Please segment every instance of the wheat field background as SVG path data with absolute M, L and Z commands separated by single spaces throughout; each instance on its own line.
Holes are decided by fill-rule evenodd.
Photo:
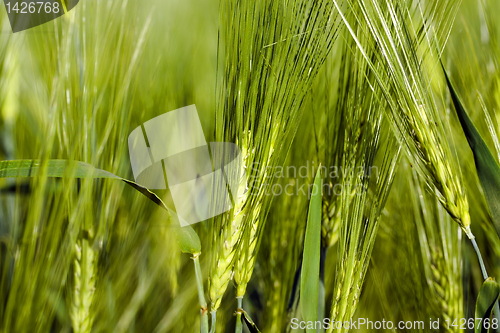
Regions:
M 431 332 L 462 332 L 459 320 L 477 317 L 476 305 L 485 277 L 500 277 L 500 242 L 496 206 L 500 149 L 499 1 L 495 0 L 294 0 L 276 1 L 188 0 L 80 0 L 78 6 L 57 20 L 13 35 L 3 3 L 0 10 L 0 333 L 57 332 L 306 332 L 292 327 L 292 320 L 327 319 L 334 321 L 356 321 L 426 322 L 420 329 L 321 328 L 316 332 Z M 207 142 L 234 142 L 240 147 L 245 170 L 231 211 L 194 225 L 190 238 L 182 238 L 168 211 L 123 182 L 115 179 L 80 177 L 70 168 L 53 178 L 50 160 L 79 161 L 133 181 L 127 141 L 133 129 L 156 116 L 195 103 Z M 443 69 L 495 161 L 484 168 L 465 127 Z M 41 166 L 29 176 L 5 161 L 36 160 Z M 175 206 L 169 190 L 156 190 L 156 194 L 169 207 Z M 308 192 L 312 184 L 322 184 L 319 196 Z M 438 327 L 431 327 L 428 321 L 440 319 Z M 481 252 L 484 270 L 477 258 Z

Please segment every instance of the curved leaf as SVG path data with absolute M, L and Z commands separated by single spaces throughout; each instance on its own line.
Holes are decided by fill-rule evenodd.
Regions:
M 475 317 L 476 319 L 481 318 L 481 323 L 476 322 L 475 333 L 487 333 L 490 325 L 489 321 L 493 307 L 500 293 L 500 287 L 496 281 L 490 277 L 485 280 L 480 290 L 476 303 Z M 488 325 L 483 325 L 485 322 L 485 320 L 488 320 Z
M 493 221 L 493 223 L 499 237 L 500 237 L 500 168 L 496 160 L 465 110 L 456 91 L 453 86 L 443 65 L 443 69 L 457 115 L 474 156 L 475 164 L 477 172 Z
M 300 292 L 300 304 L 303 320 L 316 322 L 318 314 L 319 277 L 320 269 L 320 256 L 321 234 L 321 204 L 322 198 L 321 194 L 322 186 L 322 181 L 320 171 L 320 166 L 315 177 L 314 186 L 311 197 L 307 221 L 304 245 L 304 249 L 302 265 Z M 307 332 L 316 332 L 316 329 L 307 329 Z
M 171 209 L 153 192 L 147 188 L 132 181 L 120 177 L 114 174 L 104 170 L 96 168 L 89 164 L 80 161 L 58 160 L 48 160 L 44 162 L 37 160 L 10 160 L 6 161 L 0 161 L 0 178 L 17 178 L 42 176 L 58 178 L 66 177 L 77 178 L 94 178 L 117 179 L 124 182 L 142 194 L 162 208 L 168 211 L 174 224 L 174 230 L 178 244 L 182 252 L 186 253 L 197 254 L 201 252 L 201 244 L 198 236 L 191 226 L 181 227 L 176 213 Z
M 254 322 L 253 321 L 248 315 L 247 312 L 246 312 L 241 309 L 239 310 L 242 311 L 242 316 L 245 323 L 250 333 L 261 333 Z

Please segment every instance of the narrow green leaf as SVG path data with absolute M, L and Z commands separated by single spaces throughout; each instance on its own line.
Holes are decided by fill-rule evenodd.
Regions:
M 475 164 L 478 176 L 485 195 L 488 206 L 493 219 L 493 223 L 499 237 L 500 237 L 500 168 L 496 160 L 465 110 L 450 80 L 445 68 L 443 65 L 443 69 L 457 115 L 474 156 Z
M 170 213 L 171 218 L 174 223 L 173 231 L 174 231 L 178 245 L 183 253 L 187 253 L 195 255 L 201 253 L 201 243 L 199 237 L 193 228 L 189 225 L 182 227 L 180 225 L 177 214 L 169 208 L 167 208 Z
M 251 333 L 261 333 L 254 322 L 253 321 L 245 311 L 241 310 L 242 312 L 242 316 L 245 323 L 250 332 Z
M 120 177 L 106 171 L 94 167 L 88 164 L 83 162 L 63 160 L 48 160 L 44 166 L 39 160 L 8 160 L 6 161 L 0 161 L 0 178 L 36 177 L 41 175 L 41 169 L 44 169 L 44 175 L 47 177 L 62 177 L 66 176 L 76 178 L 114 178 L 119 179 Z
M 492 310 L 497 299 L 500 293 L 500 287 L 496 281 L 493 278 L 489 277 L 484 282 L 481 288 L 477 299 L 476 306 L 475 314 L 476 322 L 475 333 L 487 333 L 491 323 L 489 322 Z M 478 318 L 482 318 L 481 323 L 478 322 Z
M 176 213 L 171 209 L 165 205 L 163 201 L 153 192 L 147 188 L 132 181 L 120 177 L 114 174 L 104 170 L 96 168 L 86 163 L 78 161 L 60 160 L 49 160 L 44 163 L 38 160 L 11 160 L 7 161 L 0 161 L 0 178 L 18 178 L 43 176 L 57 178 L 67 177 L 76 178 L 93 178 L 116 179 L 121 180 L 145 196 L 160 207 L 168 211 L 174 224 L 173 226 L 179 246 L 182 252 L 187 253 L 196 254 L 201 252 L 201 244 L 198 236 L 191 226 L 181 227 Z
M 305 321 L 317 321 L 318 305 L 319 283 L 320 259 L 321 231 L 321 203 L 322 199 L 321 192 L 321 188 L 322 181 L 320 172 L 321 168 L 318 168 L 311 197 L 307 221 L 304 246 L 300 291 L 300 303 L 302 316 Z M 307 329 L 307 332 L 316 332 L 316 329 Z

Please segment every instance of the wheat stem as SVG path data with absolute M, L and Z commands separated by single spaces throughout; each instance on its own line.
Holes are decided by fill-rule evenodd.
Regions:
M 216 315 L 217 311 L 216 310 L 211 312 L 211 326 L 210 333 L 215 333 L 216 329 Z
M 238 307 L 236 314 L 237 318 L 236 319 L 236 326 L 235 333 L 242 333 L 242 328 L 241 313 L 243 297 L 241 296 L 242 297 L 237 297 L 237 301 L 238 303 L 237 307 Z
M 203 280 L 201 269 L 199 261 L 199 255 L 201 254 L 197 254 L 192 257 L 194 263 L 196 279 L 200 306 L 200 333 L 208 333 L 208 321 L 207 304 L 204 293 Z
M 481 253 L 479 249 L 475 240 L 475 238 L 472 234 L 472 238 L 470 238 L 470 240 L 473 246 L 477 256 L 480 265 L 481 271 L 484 279 L 485 281 L 488 277 L 488 276 L 484 263 Z M 495 302 L 494 309 L 494 314 L 496 318 L 500 317 L 500 308 L 498 300 Z
M 484 279 L 486 280 L 488 277 L 488 275 L 483 261 L 482 256 L 475 240 L 475 238 L 471 238 L 470 240 L 473 246 L 477 256 L 481 269 L 482 274 Z

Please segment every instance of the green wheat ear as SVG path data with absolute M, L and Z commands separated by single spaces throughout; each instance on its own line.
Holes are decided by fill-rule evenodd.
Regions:
M 87 333 L 91 331 L 95 313 L 91 309 L 92 303 L 94 299 L 95 287 L 97 268 L 97 256 L 88 239 L 80 238 L 75 245 L 75 258 L 73 262 L 73 284 L 70 310 L 69 310 L 74 332 L 77 333 Z
M 425 186 L 419 178 L 414 170 L 412 170 L 413 177 L 410 177 L 410 191 L 421 252 L 425 281 L 428 285 L 430 295 L 426 297 L 434 314 L 440 314 L 444 320 L 453 320 L 464 316 L 463 303 L 462 271 L 455 269 L 462 264 L 462 236 L 458 231 L 458 227 L 435 198 L 425 191 Z M 448 327 L 444 325 L 442 329 L 451 332 L 455 331 L 453 327 Z
M 355 2 L 359 7 L 357 20 L 368 29 L 358 32 L 353 30 L 350 23 L 344 18 L 345 23 L 373 72 L 384 97 L 388 103 L 387 115 L 390 120 L 391 126 L 399 141 L 405 146 L 412 163 L 421 177 L 425 179 L 429 188 L 436 196 L 452 217 L 462 228 L 469 237 L 473 237 L 470 231 L 470 220 L 468 200 L 464 190 L 463 179 L 458 163 L 451 149 L 446 137 L 443 123 L 438 112 L 434 95 L 430 88 L 430 75 L 427 71 L 429 64 L 423 61 L 429 59 L 433 53 L 437 52 L 435 45 L 428 43 L 426 34 L 432 34 L 424 24 L 427 17 L 450 16 L 447 21 L 453 21 L 458 7 L 458 3 L 448 3 L 442 6 L 429 6 L 427 10 L 418 14 L 418 23 L 411 20 L 401 9 L 399 4 L 387 0 L 380 2 L 371 0 L 366 2 L 359 1 Z M 367 54 L 359 40 L 368 30 L 376 41 L 381 53 L 374 57 L 387 65 L 378 68 Z M 439 41 L 445 40 L 451 28 L 450 24 L 443 24 L 434 31 Z M 415 45 L 421 46 L 423 50 L 417 49 Z M 416 29 L 421 25 L 425 29 Z M 357 9 L 351 5 L 352 11 Z
M 241 146 L 246 177 L 240 181 L 240 187 L 233 210 L 229 213 L 216 219 L 212 231 L 214 246 L 210 279 L 211 313 L 218 310 L 230 280 L 234 277 L 238 302 L 242 299 L 253 272 L 267 216 L 273 198 L 265 193 L 275 181 L 272 169 L 284 163 L 302 114 L 301 104 L 327 54 L 336 35 L 336 14 L 331 3 L 327 1 L 310 2 L 299 0 L 284 3 L 272 1 L 236 3 L 232 1 L 224 0 L 220 4 L 218 69 L 216 121 L 216 140 L 234 142 Z

